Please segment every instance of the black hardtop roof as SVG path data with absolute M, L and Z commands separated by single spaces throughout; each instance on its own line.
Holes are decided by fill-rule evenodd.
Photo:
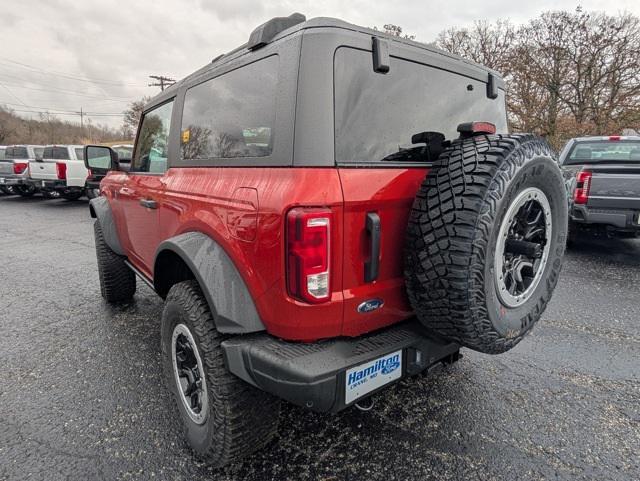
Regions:
M 278 33 L 269 43 L 272 43 L 300 32 L 307 29 L 320 28 L 335 28 L 360 33 L 364 35 L 379 37 L 395 42 L 419 48 L 466 64 L 471 66 L 485 70 L 501 78 L 501 74 L 484 66 L 438 48 L 433 45 L 387 34 L 381 31 L 349 23 L 339 19 L 328 17 L 316 17 L 297 24 Z M 225 54 L 215 57 L 211 63 L 205 65 L 189 75 L 178 81 L 150 100 L 145 107 L 145 110 L 151 107 L 162 103 L 175 95 L 175 91 L 183 84 L 231 61 L 250 54 L 255 50 L 250 50 L 245 43 Z

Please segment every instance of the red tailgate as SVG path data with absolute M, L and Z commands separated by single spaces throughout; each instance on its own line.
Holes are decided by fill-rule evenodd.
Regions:
M 343 335 L 354 336 L 406 319 L 412 315 L 405 293 L 403 273 L 403 249 L 408 216 L 416 193 L 427 172 L 427 168 L 340 168 L 339 172 L 344 196 L 344 237 L 343 278 L 344 308 Z M 376 279 L 366 282 L 365 272 L 372 259 L 372 250 L 375 246 L 370 226 L 372 221 L 367 225 L 367 216 L 375 220 L 379 219 L 380 230 L 379 267 Z M 368 307 L 363 304 L 368 302 L 372 303 Z M 376 309 L 381 300 L 382 306 Z

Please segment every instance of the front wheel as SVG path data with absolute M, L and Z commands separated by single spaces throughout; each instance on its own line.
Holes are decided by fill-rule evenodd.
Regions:
M 484 353 L 502 353 L 514 347 L 538 321 L 551 297 L 559 276 L 567 238 L 568 212 L 564 182 L 553 152 L 546 142 L 531 135 L 508 135 L 481 136 L 453 141 L 434 164 L 418 192 L 409 220 L 405 270 L 409 299 L 417 316 L 427 329 L 438 336 Z
M 215 329 L 213 316 L 196 280 L 189 280 L 174 285 L 167 296 L 161 323 L 161 338 L 163 362 L 167 383 L 174 396 L 187 439 L 193 450 L 213 465 L 219 467 L 240 459 L 265 446 L 276 434 L 281 402 L 271 395 L 259 390 L 231 374 L 225 367 L 221 343 L 226 338 Z
M 94 226 L 95 244 L 99 278 L 102 296 L 108 303 L 116 303 L 128 301 L 134 296 L 136 289 L 136 280 L 135 275 L 131 269 L 125 264 L 125 258 L 114 252 L 105 241 L 103 232 L 99 221 L 95 221 Z

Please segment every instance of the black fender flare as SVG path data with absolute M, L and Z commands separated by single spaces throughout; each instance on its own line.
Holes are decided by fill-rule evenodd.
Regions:
M 100 224 L 105 241 L 112 251 L 121 256 L 125 256 L 125 253 L 121 245 L 113 218 L 113 216 L 110 205 L 107 198 L 103 196 L 100 196 L 89 201 L 90 216 L 96 219 Z
M 188 232 L 163 241 L 157 249 L 154 263 L 155 267 L 163 254 L 170 251 L 179 256 L 196 278 L 213 314 L 217 330 L 222 333 L 231 333 L 236 334 L 262 331 L 266 329 L 258 313 L 252 297 L 234 262 L 220 245 L 207 235 L 199 232 Z M 154 284 L 157 292 L 159 287 L 158 282 L 158 273 L 154 268 Z

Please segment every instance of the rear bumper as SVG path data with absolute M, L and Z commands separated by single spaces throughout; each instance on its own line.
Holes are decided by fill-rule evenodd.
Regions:
M 8 186 L 27 185 L 30 183 L 26 178 L 20 177 L 2 176 L 4 175 L 0 174 L 0 185 Z
M 30 182 L 38 188 L 45 191 L 56 191 L 62 194 L 75 193 L 83 191 L 85 187 L 73 186 L 68 186 L 66 180 L 42 180 L 32 179 Z
M 597 208 L 593 208 L 583 205 L 574 205 L 569 216 L 573 222 L 581 224 L 597 224 L 606 225 L 625 230 L 640 230 L 640 225 L 639 221 L 640 211 L 629 209 Z
M 237 336 L 223 342 L 222 346 L 227 367 L 231 372 L 252 385 L 283 399 L 318 412 L 337 412 L 401 379 L 438 365 L 454 362 L 459 359 L 459 346 L 453 343 L 444 344 L 429 338 L 417 320 L 412 320 L 357 338 L 343 338 L 312 343 L 297 343 L 283 341 L 264 333 Z M 356 387 L 351 383 L 347 388 L 347 370 L 399 351 L 402 359 L 396 378 L 353 400 L 354 392 L 347 394 L 347 390 Z M 362 381 L 376 387 L 375 375 L 372 368 L 372 374 Z M 369 389 L 360 383 L 359 389 Z M 349 379 L 356 379 L 352 374 Z
M 43 190 L 48 191 L 53 191 L 62 189 L 66 188 L 66 181 L 62 180 L 47 180 L 31 179 L 31 183 L 36 187 Z

